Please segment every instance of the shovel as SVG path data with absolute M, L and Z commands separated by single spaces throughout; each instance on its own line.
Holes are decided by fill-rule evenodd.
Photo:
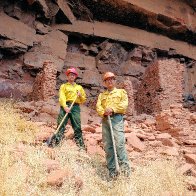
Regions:
M 114 138 L 112 125 L 110 116 L 108 114 L 108 120 L 110 128 L 111 136 L 113 145 L 114 153 L 115 165 L 116 171 L 118 174 L 119 170 L 119 165 L 117 157 L 117 154 L 115 142 Z
M 61 126 L 65 120 L 69 113 L 66 113 L 65 115 L 58 126 L 52 137 L 48 139 L 46 143 L 48 144 L 46 145 L 50 145 L 54 135 L 57 133 L 58 133 L 59 130 Z M 71 110 L 78 96 L 78 94 L 75 99 L 71 104 L 69 108 Z

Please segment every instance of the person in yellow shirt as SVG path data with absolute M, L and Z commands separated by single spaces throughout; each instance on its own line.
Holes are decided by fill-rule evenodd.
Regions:
M 105 86 L 107 90 L 99 94 L 98 99 L 96 106 L 97 113 L 102 117 L 102 136 L 104 145 L 104 149 L 106 154 L 107 167 L 109 171 L 109 176 L 112 178 L 116 178 L 119 173 L 116 170 L 114 151 L 111 134 L 110 126 L 108 120 L 108 116 L 110 116 L 113 132 L 116 149 L 118 160 L 119 165 L 122 173 L 126 176 L 130 176 L 130 167 L 127 154 L 125 147 L 124 121 L 123 116 L 125 113 L 128 106 L 128 99 L 127 92 L 123 89 L 116 89 L 115 75 L 111 72 L 107 72 L 104 74 L 103 81 Z
M 80 104 L 83 104 L 86 100 L 86 94 L 82 86 L 75 83 L 75 81 L 78 76 L 78 74 L 75 68 L 69 68 L 71 69 L 67 69 L 66 74 L 68 82 L 60 86 L 59 95 L 60 110 L 57 121 L 58 126 L 61 122 L 66 113 L 68 113 L 68 114 L 60 128 L 58 132 L 52 136 L 52 137 L 48 145 L 49 147 L 53 147 L 59 144 L 61 141 L 63 137 L 65 129 L 65 127 L 67 124 L 69 118 L 72 126 L 74 130 L 74 136 L 76 144 L 82 149 L 85 149 L 85 147 L 83 139 L 81 127 L 80 108 Z M 75 99 L 75 103 L 73 105 L 71 110 L 70 111 L 70 106 Z

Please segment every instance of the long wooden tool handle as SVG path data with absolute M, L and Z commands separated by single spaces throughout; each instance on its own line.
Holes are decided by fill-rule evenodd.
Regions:
M 66 113 L 58 127 L 55 132 L 55 134 L 58 132 L 65 119 L 69 113 Z M 77 95 L 74 101 L 73 101 L 69 108 L 71 110 L 77 98 Z
M 115 163 L 116 171 L 119 172 L 119 165 L 117 155 L 116 147 L 114 138 L 112 125 L 110 116 L 108 114 L 108 119 L 110 128 L 111 136 L 113 145 L 114 153 Z

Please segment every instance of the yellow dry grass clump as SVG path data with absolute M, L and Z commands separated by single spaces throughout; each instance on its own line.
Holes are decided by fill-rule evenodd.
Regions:
M 15 108 L 14 110 L 13 104 L 15 104 L 11 101 L 5 100 L 1 100 L 0 103 L 0 109 L 1 107 L 0 114 L 0 132 L 1 138 L 0 136 L 0 141 L 1 145 L 3 143 L 10 144 L 21 141 L 26 142 L 32 142 L 33 137 L 31 137 L 35 134 L 36 128 L 36 127 L 32 122 L 28 122 L 24 119 L 23 119 L 19 113 L 18 114 Z
M 0 116 L 0 195 L 11 196 L 36 195 L 53 196 L 72 196 L 76 195 L 103 196 L 111 196 L 115 195 L 124 196 L 146 196 L 165 195 L 169 192 L 177 196 L 192 195 L 187 190 L 183 182 L 183 176 L 177 173 L 175 163 L 168 161 L 156 161 L 148 162 L 144 165 L 139 165 L 132 174 L 129 179 L 121 177 L 115 181 L 107 181 L 107 171 L 104 159 L 98 156 L 90 157 L 84 152 L 79 152 L 75 147 L 71 147 L 66 143 L 61 146 L 54 149 L 55 156 L 52 158 L 44 146 L 32 145 L 32 143 L 37 128 L 33 126 L 33 124 L 22 119 L 18 113 L 13 108 L 11 103 L 6 101 L 1 101 L 0 104 L 1 107 Z M 55 159 L 59 161 L 62 168 L 68 168 L 77 178 L 77 176 L 81 178 L 83 182 L 82 188 L 78 190 L 72 177 L 67 178 L 61 187 L 51 187 L 46 184 L 46 179 L 47 175 L 46 168 L 43 167 L 43 160 L 50 158 Z M 21 141 L 25 142 L 25 153 L 22 158 L 16 157 L 10 149 L 13 146 L 19 143 Z

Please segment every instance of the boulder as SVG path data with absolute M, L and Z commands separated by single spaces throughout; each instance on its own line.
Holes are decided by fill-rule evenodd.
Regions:
M 42 36 L 40 42 L 37 46 L 35 46 L 24 55 L 24 63 L 27 67 L 37 69 L 42 68 L 45 61 L 48 60 L 49 60 L 54 63 L 54 64 L 59 72 L 61 72 L 64 65 L 64 61 L 66 57 L 66 55 L 67 43 L 68 39 L 66 35 L 59 31 L 53 31 L 48 34 Z
M 61 186 L 66 179 L 68 180 L 70 178 L 71 174 L 71 172 L 69 170 L 65 169 L 60 169 L 56 170 L 51 171 L 51 173 L 47 176 L 46 183 L 51 186 Z
M 12 54 L 16 54 L 25 53 L 28 49 L 28 48 L 33 46 L 33 44 L 36 40 L 35 30 L 27 25 L 23 23 L 23 22 L 10 17 L 2 12 L 0 14 L 1 21 L 0 24 L 0 36 L 4 39 L 0 39 L 0 48 L 1 48 L 6 51 L 8 51 Z M 11 26 L 13 28 L 8 28 Z
M 66 59 L 65 58 L 65 63 L 66 67 L 71 67 L 73 66 L 83 70 L 89 70 L 93 71 L 97 69 L 96 67 L 96 63 L 95 58 L 90 56 L 86 56 L 83 54 L 71 52 L 67 52 Z
M 60 165 L 59 161 L 50 159 L 44 159 L 42 163 L 44 168 L 45 168 L 48 173 L 49 173 L 54 170 L 59 170 L 60 169 Z
M 127 75 L 137 77 L 141 76 L 145 72 L 145 68 L 143 66 L 142 67 L 140 62 L 137 62 L 129 60 L 130 61 L 124 61 L 126 62 L 122 63 L 121 67 L 121 71 L 123 72 L 120 72 L 124 75 Z
M 196 154 L 185 154 L 184 156 L 187 162 L 189 163 L 196 164 Z
M 95 133 L 96 132 L 96 128 L 94 126 L 88 125 L 84 125 L 82 128 L 82 130 L 86 132 Z
M 174 147 L 166 147 L 168 148 L 164 147 L 166 148 L 160 150 L 160 153 L 165 155 L 172 156 L 179 156 L 178 150 Z
M 145 150 L 146 147 L 144 143 L 140 141 L 140 140 L 136 135 L 135 133 L 131 133 L 127 136 L 126 140 L 127 138 L 127 144 L 130 145 L 136 150 L 140 152 Z
M 188 163 L 186 163 L 183 165 L 179 168 L 178 167 L 178 171 L 182 174 L 187 174 L 187 172 L 189 172 L 193 167 L 193 165 Z

